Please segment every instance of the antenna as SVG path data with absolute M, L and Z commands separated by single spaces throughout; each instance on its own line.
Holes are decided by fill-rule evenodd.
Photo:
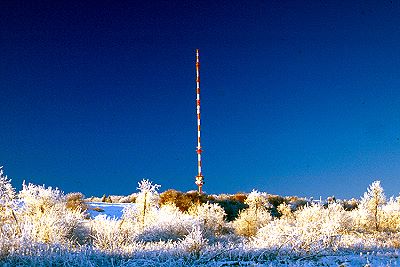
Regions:
M 202 187 L 204 183 L 204 179 L 202 173 L 201 154 L 202 152 L 200 140 L 200 130 L 201 132 L 200 123 L 200 72 L 199 74 L 200 69 L 199 54 L 199 49 L 196 49 L 196 98 L 197 120 L 197 146 L 198 168 L 198 174 L 197 174 L 195 183 L 198 187 L 198 190 L 199 194 L 202 194 Z

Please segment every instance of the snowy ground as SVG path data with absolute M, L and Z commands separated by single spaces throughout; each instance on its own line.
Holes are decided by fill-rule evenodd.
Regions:
M 91 217 L 94 218 L 99 215 L 106 215 L 111 218 L 120 219 L 122 216 L 124 207 L 134 206 L 136 204 L 130 203 L 115 203 L 95 202 L 88 202 L 87 205 L 89 206 L 88 211 Z M 104 211 L 99 211 L 99 210 L 103 210 Z
M 255 266 L 282 267 L 286 266 L 291 267 L 309 267 L 324 266 L 347 267 L 353 266 L 358 267 L 379 267 L 400 266 L 399 251 L 355 253 L 349 252 L 338 252 L 338 255 L 311 255 L 303 257 L 291 257 L 275 256 L 265 251 L 260 253 L 251 253 L 243 251 L 242 257 L 237 259 L 231 258 L 226 251 L 224 255 L 220 255 L 221 251 L 216 251 L 203 254 L 198 258 L 179 256 L 167 251 L 139 251 L 129 257 L 113 254 L 109 254 L 99 253 L 90 249 L 83 249 L 80 253 L 58 250 L 48 249 L 38 250 L 37 255 L 18 255 L 18 257 L 12 256 L 0 262 L 1 266 L 85 266 L 111 266 L 120 267 L 124 266 L 128 267 L 145 266 L 171 266 L 175 267 L 180 266 L 202 266 L 211 267 L 234 266 Z

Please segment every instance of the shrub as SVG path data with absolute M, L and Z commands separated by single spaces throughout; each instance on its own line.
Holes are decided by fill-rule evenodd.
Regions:
M 186 237 L 181 241 L 181 245 L 187 253 L 188 253 L 198 259 L 200 256 L 202 251 L 206 246 L 208 243 L 208 239 L 203 236 L 203 231 L 202 231 L 200 226 L 196 225 L 195 225 Z
M 244 204 L 247 198 L 247 194 L 239 192 L 229 197 L 229 199 L 237 201 Z
M 349 200 L 343 200 L 342 204 L 345 210 L 347 211 L 351 211 L 355 209 L 357 209 L 358 205 L 359 205 L 357 200 L 353 198 Z
M 273 249 L 280 251 L 295 252 L 300 254 L 307 253 L 317 253 L 323 250 L 336 250 L 340 240 L 341 235 L 348 227 L 350 220 L 348 215 L 341 205 L 334 203 L 325 208 L 320 205 L 313 205 L 305 207 L 295 212 L 293 217 L 282 216 L 281 218 L 273 221 L 259 230 L 252 243 L 255 247 L 259 247 Z M 284 208 L 283 204 L 279 207 Z M 287 205 L 285 209 L 287 212 Z
M 25 185 L 24 182 L 23 188 L 18 195 L 23 203 L 23 207 L 18 211 L 18 216 L 21 226 L 22 236 L 26 239 L 36 242 L 53 243 L 59 243 L 64 244 L 71 243 L 75 243 L 79 237 L 79 227 L 83 219 L 83 213 L 79 210 L 71 210 L 67 208 L 66 199 L 61 190 L 50 187 L 38 186 L 31 184 Z
M 65 198 L 62 191 L 57 188 L 53 189 L 52 187 L 45 188 L 44 186 L 39 186 L 29 183 L 27 186 L 24 181 L 22 190 L 18 194 L 19 199 L 23 200 L 23 209 L 25 214 L 31 214 L 33 215 L 43 213 L 50 208 L 61 203 L 65 204 Z
M 196 191 L 189 191 L 185 193 L 185 196 L 190 199 L 191 203 L 196 204 L 196 205 L 208 202 L 210 200 L 207 195 L 203 193 L 202 194 L 198 194 L 200 193 Z
M 291 206 L 285 203 L 281 203 L 277 208 L 277 212 L 279 213 L 279 217 L 283 219 L 290 220 L 294 219 L 294 216 L 292 212 Z
M 184 193 L 176 190 L 170 189 L 160 194 L 160 198 L 159 201 L 160 205 L 173 204 L 177 207 L 183 212 L 185 212 L 189 210 L 193 205 L 198 205 L 204 203 L 210 202 L 214 202 L 216 197 L 209 195 L 204 194 L 200 194 L 196 191 L 191 191 Z
M 340 239 L 342 233 L 349 228 L 351 221 L 349 216 L 342 206 L 336 203 L 332 203 L 326 208 L 320 205 L 312 205 L 295 212 L 296 226 L 300 233 L 300 248 L 306 251 L 329 248 L 335 249 L 335 246 Z
M 246 208 L 248 208 L 248 205 L 234 198 L 228 197 L 230 198 L 224 199 L 218 199 L 214 201 L 223 208 L 226 214 L 226 219 L 227 221 L 231 221 L 235 220 L 238 216 L 240 211 Z
M 382 212 L 381 216 L 382 216 L 380 223 L 380 229 L 385 231 L 388 232 L 398 232 L 400 229 L 400 206 L 399 202 L 400 198 L 394 199 L 392 196 L 385 205 L 382 206 Z
M 216 204 L 204 203 L 200 205 L 195 205 L 189 210 L 189 214 L 195 217 L 197 223 L 200 227 L 205 235 L 208 237 L 210 237 L 221 234 L 224 227 L 225 223 L 224 219 L 226 215 L 223 208 Z
M 88 208 L 85 202 L 84 201 L 84 196 L 82 193 L 78 192 L 73 192 L 75 193 L 68 193 L 66 196 L 66 207 L 71 210 L 75 210 L 86 211 Z
M 17 206 L 15 201 L 16 199 L 16 193 L 14 189 L 11 184 L 11 180 L 6 176 L 4 174 L 2 167 L 0 167 L 0 259 L 8 255 L 10 249 L 13 245 L 12 243 L 14 242 L 18 234 L 20 234 L 20 230 L 15 212 Z
M 304 198 L 300 198 L 296 196 L 286 197 L 286 203 L 290 204 L 290 207 L 291 205 L 293 211 L 295 211 L 307 205 L 312 204 L 309 201 Z
M 4 174 L 3 167 L 0 167 L 0 207 L 5 208 L 13 208 L 14 206 L 14 201 L 16 197 L 16 193 L 14 188 L 12 187 L 11 183 L 11 179 L 10 179 L 5 175 Z
M 176 190 L 170 189 L 160 194 L 160 205 L 172 204 L 179 208 L 182 212 L 188 211 L 190 207 L 194 204 L 193 200 L 194 199 L 189 196 L 188 195 Z
M 176 241 L 183 238 L 188 234 L 188 230 L 196 223 L 195 219 L 193 217 L 186 213 L 181 212 L 177 207 L 171 204 L 166 204 L 161 207 L 153 214 L 154 218 L 153 223 L 149 225 L 137 236 L 137 240 L 148 242 L 163 241 L 169 241 L 171 240 Z
M 285 201 L 284 197 L 277 195 L 268 195 L 267 198 L 267 200 L 272 206 L 276 208 L 283 203 L 285 203 Z
M 137 235 L 139 230 L 138 231 L 139 224 L 134 224 L 129 221 L 123 220 L 118 220 L 114 218 L 110 218 L 105 215 L 100 215 L 90 222 L 91 229 L 91 233 L 92 241 L 93 246 L 100 250 L 115 253 L 119 251 L 123 251 L 124 246 L 125 246 L 132 242 Z
M 245 203 L 250 207 L 241 211 L 240 212 L 238 217 L 233 223 L 234 228 L 236 233 L 243 236 L 248 237 L 254 236 L 259 229 L 267 224 L 273 219 L 270 214 L 267 210 L 268 205 L 265 197 L 261 195 L 258 191 L 253 190 L 248 196 Z

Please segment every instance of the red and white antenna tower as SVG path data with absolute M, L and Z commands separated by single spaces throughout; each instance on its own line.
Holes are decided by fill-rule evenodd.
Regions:
M 204 179 L 202 173 L 201 154 L 202 152 L 200 140 L 200 87 L 200 72 L 199 74 L 200 69 L 199 54 L 199 49 L 196 49 L 196 91 L 197 97 L 196 97 L 197 119 L 197 146 L 198 166 L 198 173 L 196 177 L 196 181 L 195 182 L 198 187 L 198 191 L 201 195 L 202 191 L 202 187 L 204 183 Z

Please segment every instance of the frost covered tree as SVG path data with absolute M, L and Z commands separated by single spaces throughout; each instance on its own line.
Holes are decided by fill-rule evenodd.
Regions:
M 17 237 L 20 233 L 20 230 L 15 212 L 14 211 L 16 208 L 16 193 L 14 189 L 11 184 L 11 180 L 4 174 L 2 167 L 0 167 L 0 258 L 1 258 L 7 255 L 11 246 L 13 246 L 13 243 Z
M 146 179 L 143 179 L 142 181 L 138 183 L 138 188 L 136 188 L 140 191 L 136 199 L 137 207 L 141 215 L 141 222 L 143 227 L 145 226 L 146 220 L 146 215 L 148 218 L 149 213 L 153 207 L 157 207 L 159 198 L 158 190 L 160 186 L 161 185 L 155 184 L 151 184 L 153 183 Z
M 254 236 L 259 229 L 269 223 L 272 219 L 271 215 L 267 210 L 268 201 L 266 199 L 259 191 L 253 190 L 248 196 L 245 202 L 249 207 L 247 209 L 240 211 L 238 218 L 233 222 L 233 225 L 237 234 L 248 237 Z
M 138 188 L 139 192 L 136 199 L 136 206 L 127 208 L 124 211 L 124 219 L 129 219 L 140 222 L 141 227 L 143 231 L 147 225 L 151 224 L 151 222 L 154 218 L 154 209 L 158 207 L 159 197 L 158 189 L 160 188 L 160 185 L 151 183 L 148 179 L 144 179 L 138 183 Z
M 378 232 L 380 228 L 380 222 L 382 215 L 382 207 L 386 202 L 386 197 L 383 189 L 379 181 L 374 181 L 368 188 L 361 200 L 359 210 L 364 213 L 365 225 L 368 229 L 371 225 Z
M 10 206 L 15 199 L 16 195 L 15 189 L 12 187 L 11 183 L 11 179 L 8 179 L 8 178 L 4 173 L 2 165 L 0 168 L 0 203 L 1 207 Z
M 0 223 L 8 219 L 9 219 L 10 215 L 15 218 L 14 210 L 15 206 L 15 202 L 16 194 L 15 190 L 12 186 L 11 184 L 11 180 L 5 175 L 4 174 L 2 167 L 0 167 Z

